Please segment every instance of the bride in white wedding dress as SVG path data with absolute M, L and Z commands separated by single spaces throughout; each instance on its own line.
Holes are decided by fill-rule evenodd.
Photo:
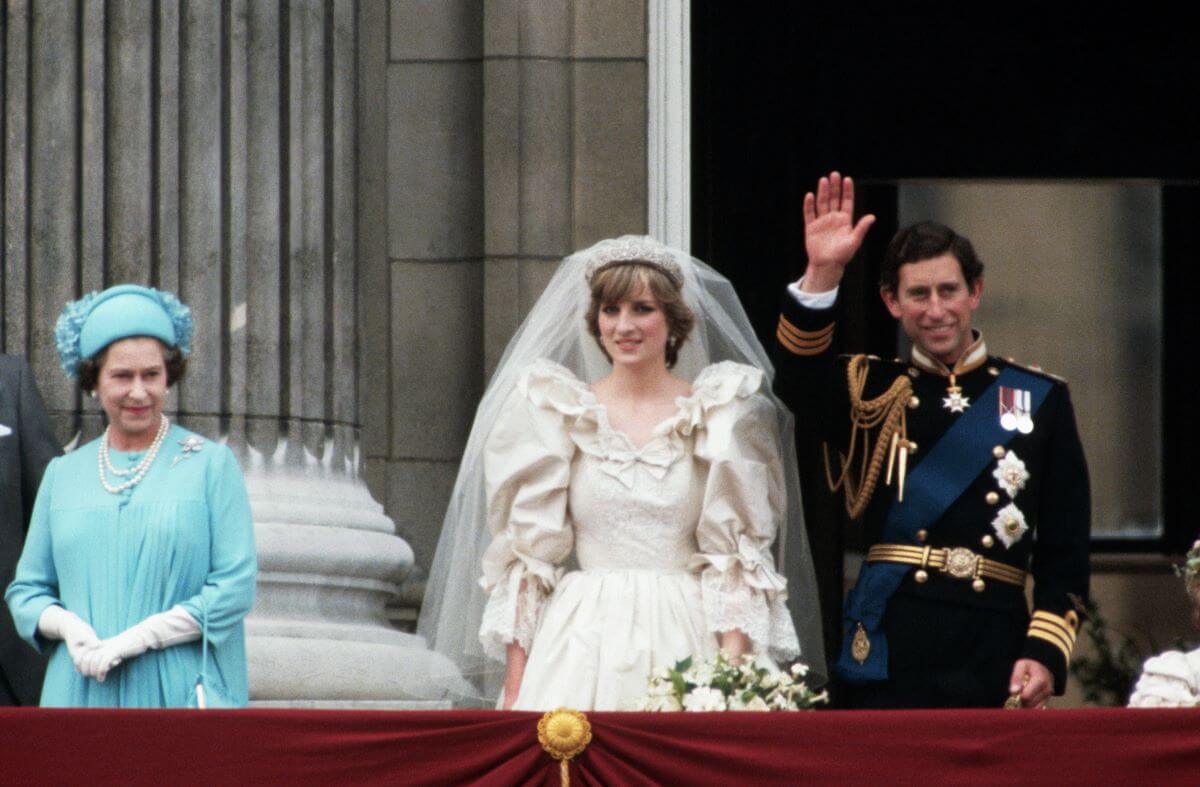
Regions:
M 500 707 L 535 711 L 567 706 L 583 710 L 629 710 L 645 692 L 650 674 L 687 656 L 712 657 L 720 647 L 733 659 L 754 653 L 782 661 L 799 655 L 821 672 L 819 610 L 800 508 L 790 417 L 770 393 L 770 367 L 725 279 L 691 258 L 646 238 L 629 237 L 603 242 L 566 260 L 512 343 L 481 405 L 431 572 L 419 630 L 472 677 L 503 674 L 503 691 L 492 682 L 480 686 L 481 695 L 500 692 Z M 463 559 L 473 557 L 477 583 L 465 588 Z M 786 579 L 775 566 L 782 536 Z M 475 642 L 463 631 L 474 626 Z

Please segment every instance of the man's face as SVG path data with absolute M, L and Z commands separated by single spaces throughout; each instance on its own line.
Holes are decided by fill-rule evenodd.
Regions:
M 983 283 L 981 278 L 970 289 L 965 281 L 959 261 L 949 252 L 938 257 L 900 265 L 897 291 L 881 289 L 881 295 L 890 313 L 896 318 L 911 341 L 929 355 L 952 367 L 972 341 L 971 316 L 979 304 Z

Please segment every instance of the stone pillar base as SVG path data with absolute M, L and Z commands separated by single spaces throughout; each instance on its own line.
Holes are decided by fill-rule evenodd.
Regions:
M 390 626 L 385 609 L 413 565 L 412 551 L 354 473 L 335 473 L 317 463 L 298 469 L 252 453 L 246 467 L 246 479 L 255 521 L 259 566 L 257 600 L 246 625 L 251 705 L 258 707 L 429 708 L 449 707 L 448 697 L 470 692 L 450 660 L 427 649 L 424 639 Z

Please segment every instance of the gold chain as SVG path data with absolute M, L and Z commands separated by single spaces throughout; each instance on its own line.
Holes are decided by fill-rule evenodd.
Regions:
M 842 457 L 842 470 L 836 482 L 833 477 L 827 444 L 823 444 L 827 483 L 833 493 L 844 486 L 846 511 L 852 519 L 857 519 L 867 507 L 875 490 L 884 460 L 892 446 L 899 444 L 904 451 L 907 445 L 906 420 L 906 408 L 912 393 L 911 380 L 905 375 L 898 376 L 887 391 L 875 399 L 865 400 L 861 396 L 865 388 L 870 362 L 866 355 L 854 355 L 848 363 L 847 374 L 852 429 L 847 456 Z M 857 481 L 850 473 L 861 433 L 862 444 L 861 467 Z M 880 431 L 872 452 L 871 448 L 870 431 L 878 427 Z

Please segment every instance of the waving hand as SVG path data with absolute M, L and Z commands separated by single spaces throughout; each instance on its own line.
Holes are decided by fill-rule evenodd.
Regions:
M 861 246 L 868 230 L 875 220 L 873 215 L 862 216 L 855 225 L 853 218 L 854 202 L 854 187 L 852 179 L 835 172 L 820 179 L 816 195 L 807 192 L 804 202 L 805 240 L 808 263 L 801 289 L 808 292 L 824 292 L 836 288 L 840 283 L 845 267 Z

